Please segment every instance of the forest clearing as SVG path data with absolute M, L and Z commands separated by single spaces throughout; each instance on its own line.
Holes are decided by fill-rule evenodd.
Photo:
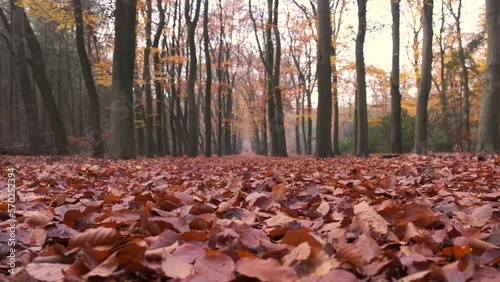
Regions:
M 74 157 L 1 157 L 2 187 L 6 186 L 5 167 L 14 167 L 18 199 L 16 203 L 17 281 L 121 281 L 199 281 L 497 281 L 500 274 L 500 219 L 499 215 L 500 155 L 478 156 L 466 154 L 440 154 L 431 156 L 403 155 L 392 158 L 373 157 L 367 158 L 340 157 L 332 159 L 317 159 L 309 157 L 274 158 L 243 156 L 216 158 L 161 158 L 114 161 Z M 2 229 L 9 226 L 5 189 L 0 192 Z M 8 250 L 6 233 L 0 233 L 0 256 L 5 256 Z M 6 280 L 6 265 L 2 262 L 0 280 Z

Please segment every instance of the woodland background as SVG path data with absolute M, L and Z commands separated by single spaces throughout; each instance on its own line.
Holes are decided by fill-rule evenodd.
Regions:
M 482 95 L 484 90 L 487 46 L 487 25 L 484 2 L 466 3 L 467 7 L 479 6 L 480 12 L 474 22 L 462 20 L 467 13 L 461 0 L 425 1 L 387 1 L 387 11 L 392 7 L 391 14 L 370 8 L 370 1 L 333 0 L 329 1 L 200 1 L 163 0 L 119 1 L 42 0 L 2 0 L 0 34 L 0 148 L 3 153 L 87 153 L 93 151 L 95 156 L 133 157 L 137 155 L 230 155 L 244 151 L 267 155 L 312 154 L 325 147 L 325 156 L 349 152 L 360 155 L 376 152 L 470 151 L 476 148 Z M 393 42 L 386 42 L 379 56 L 394 64 L 391 71 L 375 65 L 365 65 L 363 51 L 375 46 L 363 46 L 366 35 L 373 36 L 392 28 Z M 426 122 L 423 130 L 416 129 L 417 99 L 420 95 L 426 112 L 419 113 Z M 330 71 L 318 55 L 320 42 L 327 42 Z M 430 45 L 432 53 L 429 72 L 426 65 L 424 47 Z M 462 32 L 464 25 L 478 27 L 472 32 Z M 131 87 L 120 88 L 128 78 L 133 78 Z M 415 132 L 425 132 L 428 136 L 416 136 Z M 324 74 L 332 86 L 325 85 Z M 425 45 L 425 36 L 432 42 Z

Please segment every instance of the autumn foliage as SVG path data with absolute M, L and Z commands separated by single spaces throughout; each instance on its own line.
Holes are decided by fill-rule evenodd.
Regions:
M 373 157 L 368 159 L 345 157 L 321 160 L 308 157 L 274 158 L 236 156 L 219 158 L 161 158 L 120 161 L 91 159 L 80 157 L 2 157 L 0 185 L 5 188 L 8 168 L 15 167 L 17 171 L 17 231 L 17 281 L 167 281 L 395 281 L 495 281 L 499 277 L 500 249 L 499 206 L 500 156 L 479 157 L 463 154 L 445 154 L 429 156 L 403 155 L 392 158 Z M 4 262 L 8 251 L 6 233 L 0 233 L 0 281 L 10 281 Z M 0 191 L 0 228 L 7 229 L 6 189 Z

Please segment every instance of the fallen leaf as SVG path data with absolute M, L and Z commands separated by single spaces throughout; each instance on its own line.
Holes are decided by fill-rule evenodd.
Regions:
M 277 261 L 273 259 L 269 258 L 265 260 L 259 258 L 251 257 L 241 258 L 236 264 L 236 271 L 239 273 L 248 277 L 256 278 L 262 281 L 268 281 L 272 282 L 277 281 L 285 282 L 298 280 L 298 277 L 296 273 L 293 269 L 289 267 L 283 266 Z

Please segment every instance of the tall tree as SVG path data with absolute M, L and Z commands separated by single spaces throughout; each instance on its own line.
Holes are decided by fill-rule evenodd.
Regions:
M 358 6 L 358 33 L 356 39 L 356 46 L 355 50 L 356 58 L 357 91 L 356 99 L 357 113 L 357 127 L 355 130 L 357 131 L 356 154 L 358 156 L 362 156 L 366 157 L 369 155 L 368 140 L 368 119 L 366 93 L 366 74 L 364 58 L 364 43 L 365 41 L 367 24 L 366 19 L 366 8 L 367 0 L 357 0 Z
M 391 145 L 393 153 L 402 153 L 402 133 L 401 110 L 400 78 L 399 80 L 400 72 L 400 0 L 390 0 L 391 5 L 392 23 L 392 42 L 393 46 L 392 51 L 392 68 L 390 80 L 392 85 L 390 89 L 391 95 Z
M 153 136 L 154 130 L 154 118 L 152 96 L 151 80 L 150 61 L 151 48 L 152 44 L 151 38 L 152 32 L 152 5 L 151 0 L 146 0 L 145 5 L 146 12 L 145 23 L 145 33 L 146 45 L 144 51 L 143 79 L 144 81 L 144 89 L 146 105 L 145 113 L 146 129 L 146 157 L 153 157 L 156 149 Z
M 498 33 L 498 28 L 500 25 L 500 1 L 494 0 L 486 0 L 487 30 L 487 39 L 488 45 L 484 91 L 481 108 L 477 142 L 477 146 L 476 150 L 479 152 L 496 152 L 500 151 L 500 134 L 499 130 L 500 110 L 500 36 Z
M 317 12 L 318 14 L 318 30 L 317 63 L 318 95 L 317 125 L 316 132 L 316 149 L 315 156 L 323 158 L 333 156 L 331 136 L 332 110 L 332 87 L 331 74 L 332 70 L 330 58 L 331 44 L 331 34 L 330 13 L 329 0 L 319 0 Z
M 257 24 L 252 12 L 251 0 L 249 0 L 249 14 L 251 18 L 258 47 L 260 56 L 266 70 L 267 88 L 267 104 L 269 128 L 271 143 L 271 155 L 274 156 L 286 157 L 287 155 L 283 108 L 282 103 L 281 90 L 279 86 L 280 78 L 281 46 L 281 41 L 278 26 L 278 8 L 279 0 L 267 0 L 267 22 L 265 28 L 265 54 L 261 46 L 258 35 Z M 273 30 L 274 33 L 275 47 L 273 43 Z
M 185 0 L 185 17 L 187 28 L 187 36 L 189 52 L 189 70 L 187 86 L 188 117 L 188 130 L 187 155 L 190 157 L 196 157 L 198 154 L 198 145 L 199 115 L 198 108 L 196 104 L 195 85 L 197 74 L 197 60 L 196 51 L 195 32 L 200 12 L 200 4 L 201 0 L 196 0 L 196 5 L 193 17 L 191 20 L 191 9 L 193 8 L 189 0 Z
M 273 77 L 273 85 L 276 107 L 275 117 L 276 121 L 275 125 L 277 130 L 276 136 L 278 140 L 277 145 L 277 149 L 276 156 L 287 157 L 286 138 L 286 134 L 284 122 L 285 118 L 283 108 L 283 101 L 282 97 L 280 83 L 281 57 L 281 37 L 278 26 L 278 10 L 279 0 L 275 0 L 273 10 L 273 17 L 272 26 L 275 43 L 275 49 Z
M 24 22 L 26 19 L 24 16 L 24 8 L 18 5 L 17 1 L 11 0 L 11 4 L 12 21 L 11 25 L 12 33 L 12 44 L 14 48 L 14 59 L 15 63 L 16 77 L 19 82 L 20 88 L 22 95 L 27 120 L 29 148 L 30 148 L 30 154 L 37 155 L 41 154 L 41 130 L 39 120 L 39 115 L 37 101 L 30 74 L 26 54 L 24 40 Z
M 114 158 L 136 158 L 134 131 L 133 87 L 135 53 L 136 15 L 136 0 L 116 0 L 115 19 L 115 33 L 113 59 L 112 90 L 111 117 L 111 144 L 110 155 Z
M 423 3 L 423 38 L 422 63 L 420 81 L 420 85 L 417 98 L 417 107 L 415 131 L 415 144 L 414 151 L 418 154 L 427 154 L 427 144 L 428 102 L 432 79 L 432 46 L 433 28 L 432 26 L 433 10 L 434 5 L 433 0 L 425 0 Z
M 29 20 L 23 9 L 25 36 L 31 55 L 30 62 L 32 69 L 32 74 L 36 82 L 41 95 L 47 113 L 50 121 L 50 124 L 54 137 L 56 147 L 58 155 L 64 155 L 68 154 L 68 145 L 67 134 L 59 108 L 56 102 L 48 76 L 44 66 L 44 55 L 40 44 L 32 28 Z
M 89 98 L 90 110 L 89 116 L 91 129 L 90 136 L 93 149 L 93 156 L 97 158 L 102 158 L 104 153 L 104 144 L 102 138 L 100 110 L 100 103 L 96 86 L 92 73 L 92 69 L 85 46 L 84 35 L 84 25 L 82 8 L 82 4 L 81 0 L 73 0 L 74 13 L 75 15 L 76 31 L 75 35 L 78 54 L 85 84 Z
M 438 39 L 439 40 L 440 58 L 440 78 L 441 82 L 439 86 L 436 82 L 437 87 L 438 85 L 439 97 L 442 111 L 442 115 L 441 122 L 442 126 L 445 130 L 447 138 L 449 135 L 449 115 L 448 110 L 447 91 L 446 66 L 446 40 L 444 37 L 446 25 L 446 15 L 444 9 L 446 5 L 446 1 L 442 1 L 441 6 L 441 22 Z
M 211 63 L 210 48 L 210 41 L 208 29 L 208 20 L 209 0 L 204 0 L 203 28 L 203 36 L 205 56 L 206 72 L 205 99 L 205 109 L 204 113 L 205 131 L 205 157 L 211 157 L 212 153 L 212 122 L 211 103 L 212 73 Z
M 347 0 L 335 0 L 333 3 L 332 28 L 332 34 L 331 55 L 333 59 L 332 66 L 332 80 L 333 102 L 333 155 L 340 155 L 339 142 L 339 113 L 338 90 L 338 85 L 339 77 L 337 69 L 337 54 L 339 53 L 338 46 L 338 39 L 343 21 L 342 17 L 346 8 L 347 4 Z
M 161 70 L 160 53 L 158 50 L 160 39 L 166 24 L 165 17 L 165 9 L 162 5 L 162 0 L 157 0 L 157 5 L 159 17 L 158 25 L 153 39 L 152 46 L 155 50 L 153 57 L 155 76 L 155 80 L 154 80 L 156 100 L 157 120 L 155 124 L 156 128 L 156 132 L 157 152 L 158 156 L 163 156 L 170 153 L 168 142 L 164 142 L 168 139 L 168 132 L 166 129 L 164 132 L 164 103 L 163 85 L 160 81 L 157 76 L 159 75 Z
M 471 148 L 470 123 L 470 94 L 469 77 L 469 73 L 468 68 L 466 62 L 466 56 L 465 51 L 463 45 L 463 35 L 461 30 L 462 0 L 458 0 L 458 6 L 456 11 L 455 11 L 451 2 L 447 2 L 448 9 L 453 17 L 455 21 L 455 26 L 457 35 L 458 47 L 458 55 L 459 61 L 461 68 L 462 82 L 463 96 L 463 115 L 462 119 L 463 125 L 463 132 L 461 132 L 461 137 L 463 141 L 463 146 L 462 150 L 469 152 Z

